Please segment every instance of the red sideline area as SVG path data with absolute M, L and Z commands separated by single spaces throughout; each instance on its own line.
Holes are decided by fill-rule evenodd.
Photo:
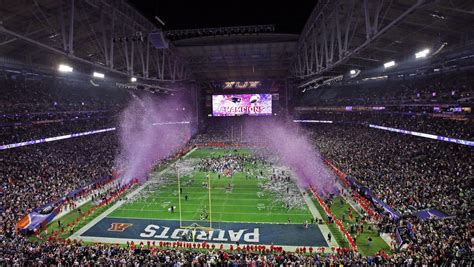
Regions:
M 325 164 L 330 167 L 346 188 L 347 188 L 351 191 L 353 198 L 372 219 L 377 222 L 381 220 L 381 215 L 374 211 L 370 206 L 371 206 L 367 200 L 367 199 L 359 195 L 358 193 L 351 189 L 349 181 L 346 179 L 347 175 L 347 174 L 338 169 L 334 164 L 327 160 L 324 160 Z
M 146 241 L 146 245 L 142 240 L 139 245 L 132 241 L 127 241 L 127 248 L 132 250 L 138 248 L 142 249 L 146 248 L 151 250 L 153 254 L 153 250 L 158 248 L 163 249 L 163 248 L 168 249 L 184 248 L 191 249 L 213 249 L 213 250 L 217 248 L 216 244 L 210 244 L 205 241 L 201 242 L 182 242 L 178 241 L 174 242 L 160 241 Z M 230 245 L 229 251 L 233 251 L 235 250 L 239 252 L 241 251 L 258 252 L 285 252 L 281 246 L 277 246 L 271 245 L 272 246 L 258 245 Z M 219 248 L 221 251 L 224 250 L 224 245 L 220 244 Z M 313 251 L 312 247 L 309 250 Z M 306 247 L 304 250 L 306 251 Z
M 52 231 L 48 237 L 48 241 L 63 241 L 68 243 L 72 242 L 69 239 L 65 240 L 59 237 L 60 233 L 65 233 L 63 232 L 68 231 L 71 236 L 74 232 L 76 226 L 79 225 L 80 221 L 85 219 L 93 214 L 96 209 L 109 204 L 121 196 L 125 193 L 132 187 L 138 183 L 138 179 L 134 179 L 129 183 L 122 187 L 116 192 L 109 197 L 90 209 L 81 213 L 81 216 L 79 216 L 72 222 L 67 224 L 66 227 L 62 227 L 60 231 Z M 36 238 L 42 239 L 41 234 L 42 229 L 38 229 L 36 233 Z M 46 235 L 48 235 L 47 228 L 44 231 Z
M 342 224 L 340 220 L 335 217 L 316 191 L 315 191 L 313 187 L 311 185 L 310 189 L 313 195 L 317 200 L 318 202 L 323 208 L 327 215 L 331 216 L 341 232 L 342 232 L 345 237 L 354 251 L 358 251 L 357 246 L 354 241 L 350 234 L 347 231 Z
M 138 181 L 137 179 L 133 179 L 130 183 L 123 187 L 112 195 L 98 204 L 97 207 L 97 208 L 107 204 L 111 202 L 120 196 L 128 190 L 129 188 L 138 183 Z M 84 218 L 84 215 L 83 216 Z

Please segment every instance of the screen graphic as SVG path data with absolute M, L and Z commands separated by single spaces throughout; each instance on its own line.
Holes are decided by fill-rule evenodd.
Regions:
M 212 100 L 213 116 L 238 116 L 242 115 L 261 116 L 268 116 L 272 115 L 272 94 L 230 94 L 228 95 L 213 95 Z

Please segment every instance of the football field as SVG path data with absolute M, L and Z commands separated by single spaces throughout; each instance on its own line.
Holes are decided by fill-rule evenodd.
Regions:
M 162 171 L 152 173 L 146 183 L 139 188 L 139 192 L 130 196 L 98 222 L 81 233 L 81 237 L 89 237 L 126 240 L 166 240 L 205 241 L 218 243 L 267 244 L 290 246 L 328 246 L 317 224 L 310 224 L 314 216 L 304 199 L 304 194 L 292 179 L 270 180 L 272 174 L 290 175 L 289 170 L 263 161 L 245 162 L 242 171 L 231 174 L 203 171 L 199 167 L 202 160 L 224 156 L 239 155 L 252 155 L 249 149 L 231 149 L 199 148 L 172 164 Z M 199 233 L 192 238 L 190 234 L 194 228 Z

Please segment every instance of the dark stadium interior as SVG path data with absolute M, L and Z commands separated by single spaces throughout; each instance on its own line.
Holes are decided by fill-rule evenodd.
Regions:
M 153 17 L 158 16 L 165 24 L 163 28 L 166 30 L 223 27 L 253 25 L 261 25 L 274 24 L 278 33 L 288 33 L 299 34 L 307 19 L 315 5 L 315 1 L 301 0 L 298 5 L 292 5 L 283 1 L 279 2 L 264 0 L 256 2 L 247 0 L 226 2 L 222 1 L 218 2 L 191 2 L 184 5 L 182 1 L 163 1 L 157 2 L 142 0 L 130 2 L 140 12 L 152 21 L 158 26 L 161 24 Z
M 430 0 L 208 1 L 82 0 L 6 0 L 0 3 L 0 266 L 132 266 L 367 266 L 471 266 L 474 261 L 474 236 L 472 211 L 474 171 L 474 0 L 434 1 Z M 173 169 L 195 151 L 207 149 L 230 154 L 224 156 L 211 153 L 190 169 L 197 170 L 206 162 L 220 179 L 237 169 L 241 172 L 251 164 L 262 177 L 265 170 L 254 166 L 286 166 L 295 173 L 295 190 L 312 215 L 311 227 L 318 236 L 318 246 L 281 246 L 265 235 L 266 243 L 218 243 L 209 237 L 208 242 L 167 243 L 165 239 L 151 242 L 134 232 L 125 232 L 122 236 L 138 235 L 130 240 L 115 238 L 142 218 L 130 218 L 121 221 L 108 215 L 155 180 L 167 169 Z M 99 225 L 105 240 L 88 241 L 83 233 Z M 291 222 L 288 214 L 288 223 L 296 230 L 290 244 L 305 236 L 304 227 Z M 283 237 L 286 225 L 278 221 L 262 235 L 274 230 Z M 332 191 L 322 187 L 325 173 L 330 173 Z M 247 223 L 244 214 L 239 222 L 221 220 L 229 225 Z M 256 155 L 243 157 L 239 151 L 247 149 Z M 211 204 L 211 186 L 202 182 L 209 191 L 209 209 Z M 181 218 L 170 223 L 181 228 Z M 146 217 L 150 222 L 169 219 Z M 276 188 L 289 193 L 290 187 Z

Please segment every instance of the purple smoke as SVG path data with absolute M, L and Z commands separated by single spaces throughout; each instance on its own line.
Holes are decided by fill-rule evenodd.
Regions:
M 191 136 L 191 124 L 162 124 L 164 123 L 189 121 L 189 108 L 187 108 L 186 101 L 179 97 L 155 98 L 147 97 L 141 98 L 135 97 L 128 106 L 122 113 L 120 117 L 120 154 L 116 160 L 116 164 L 119 170 L 122 183 L 126 183 L 135 177 L 141 181 L 145 179 L 157 161 L 165 159 L 175 153 L 185 145 L 189 140 Z
M 309 136 L 295 124 L 284 124 L 286 123 L 271 120 L 257 123 L 258 127 L 253 123 L 246 122 L 246 134 L 247 140 L 265 145 L 268 150 L 268 157 L 277 156 L 282 164 L 291 168 L 296 173 L 300 186 L 307 187 L 311 185 L 321 194 L 325 195 L 338 192 L 335 175 L 330 171 L 324 163 L 319 153 L 310 140 Z

